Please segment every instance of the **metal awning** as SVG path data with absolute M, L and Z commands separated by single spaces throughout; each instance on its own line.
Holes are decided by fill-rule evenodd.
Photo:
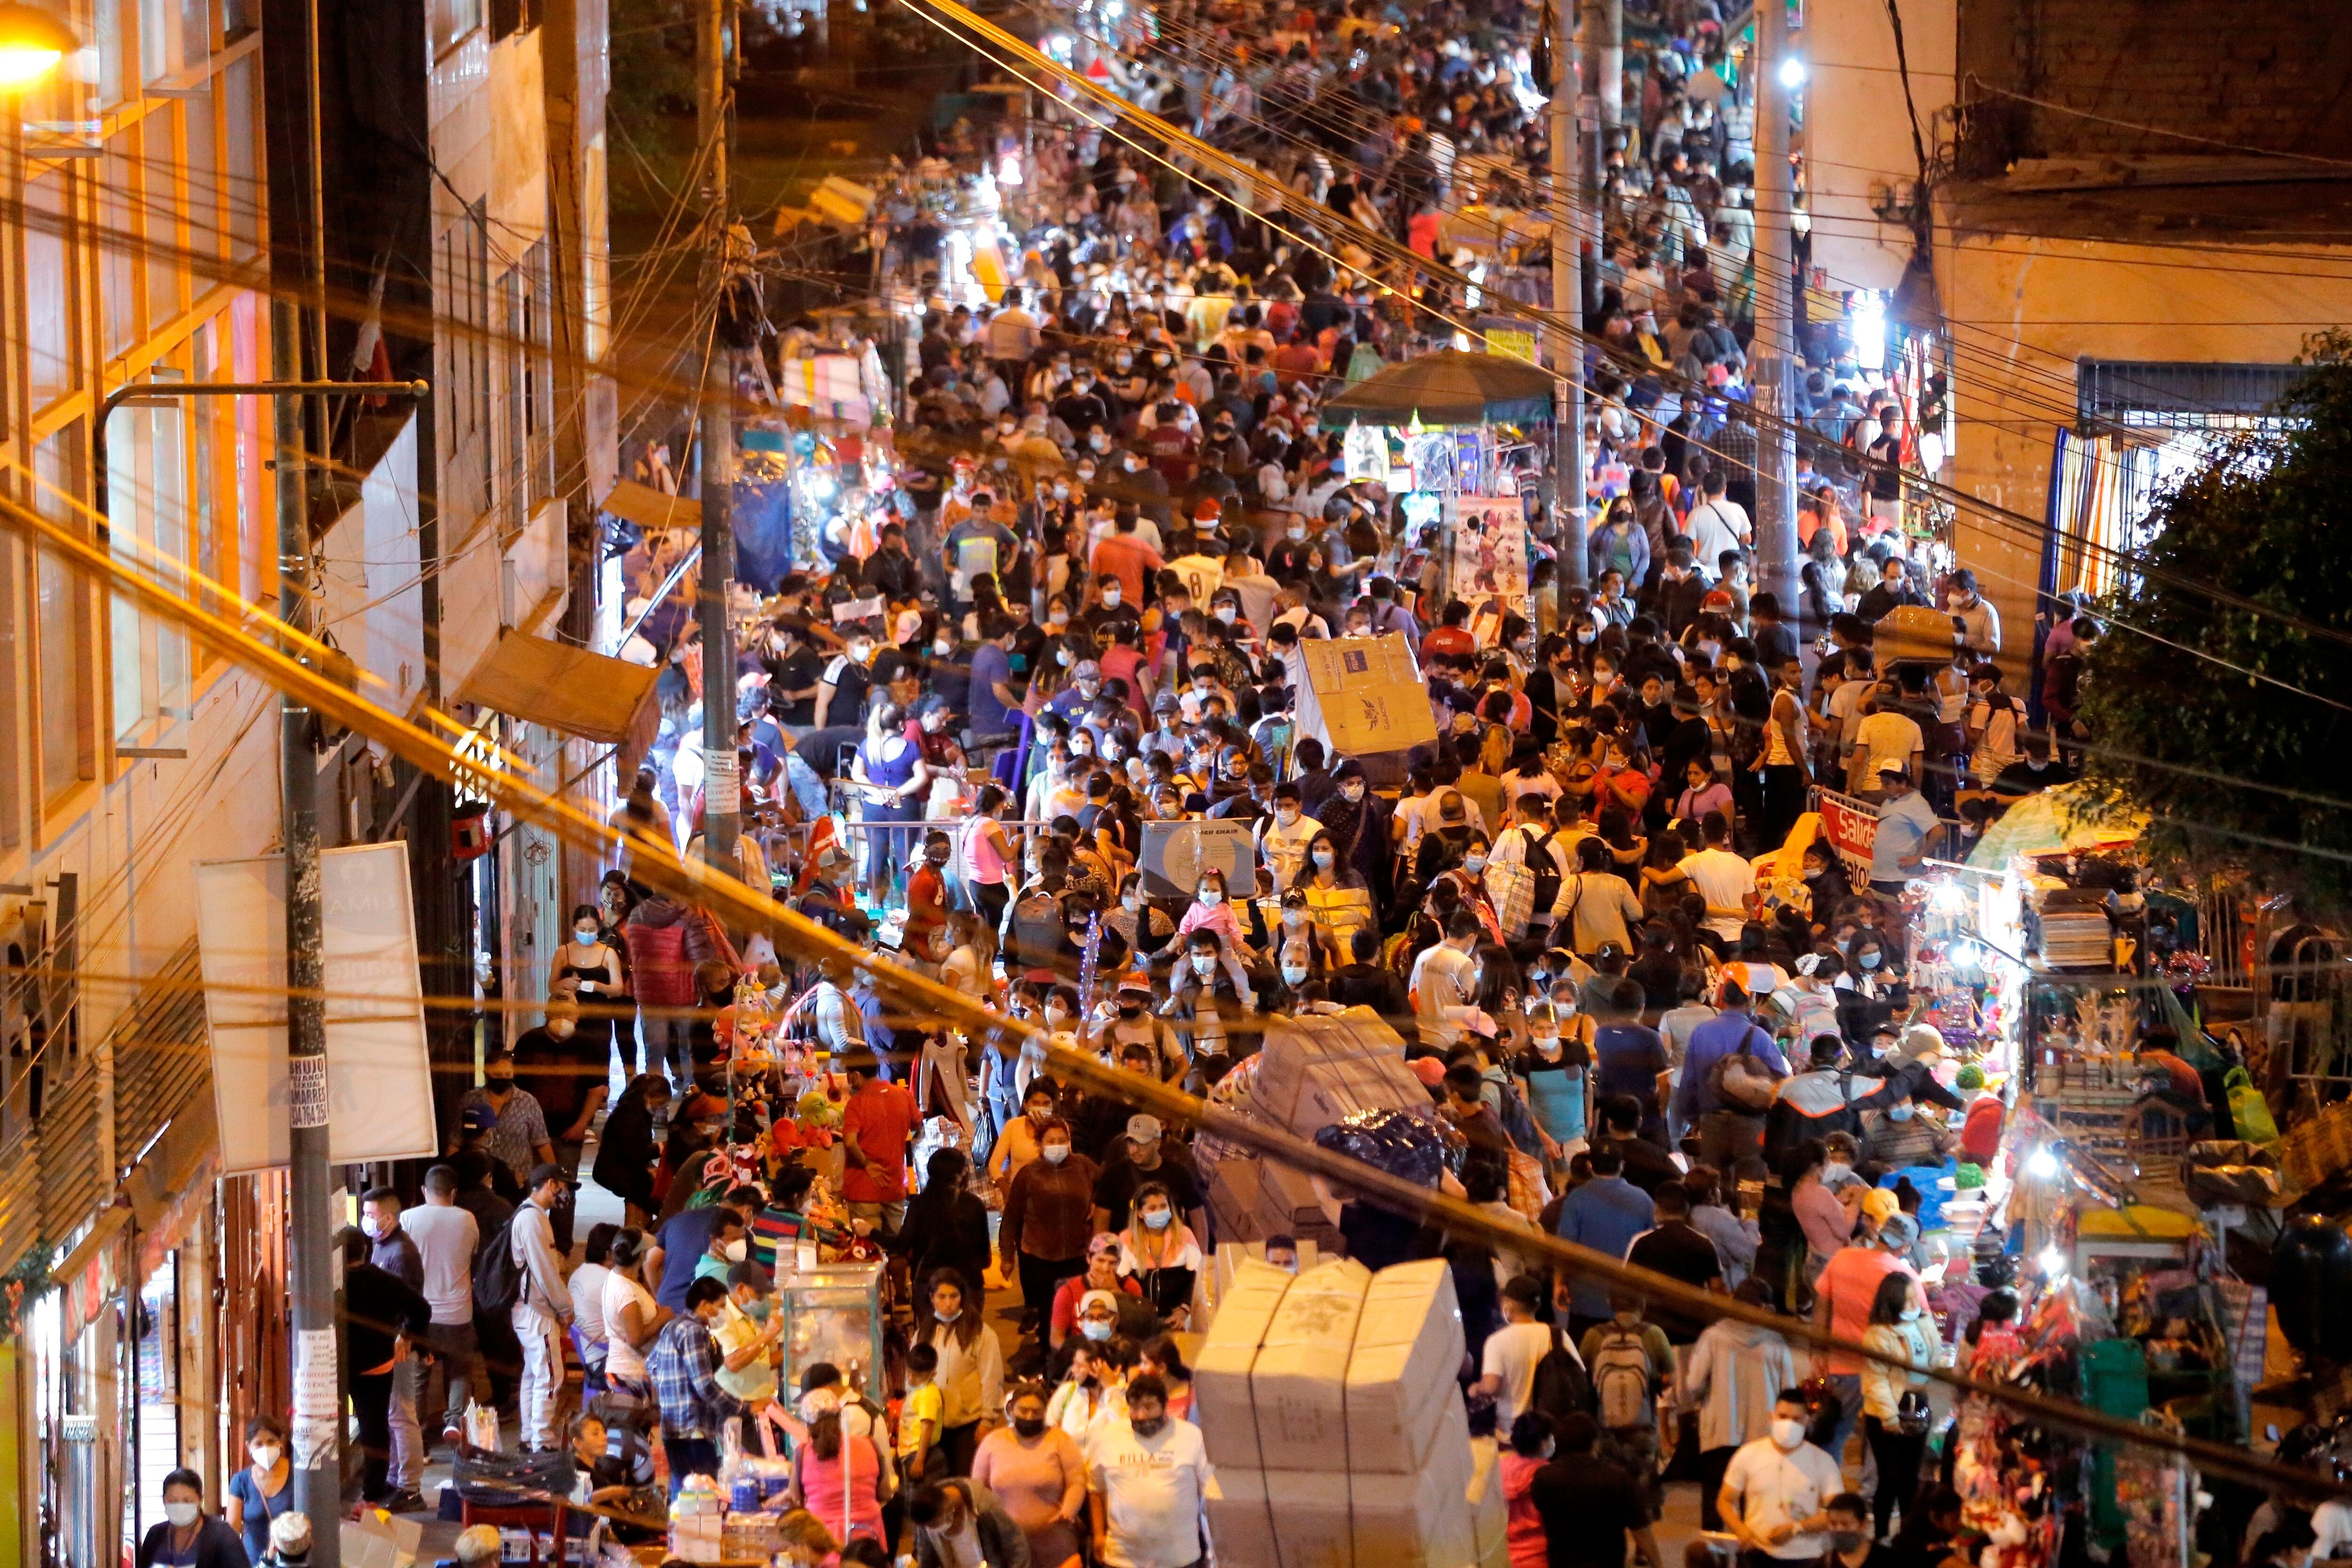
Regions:
M 675 530 L 698 531 L 701 523 L 700 501 L 669 494 L 635 480 L 622 478 L 598 503 L 600 510 L 634 524 L 649 533 Z
M 659 670 L 524 633 L 508 631 L 474 669 L 457 694 L 457 701 L 496 710 L 521 720 L 602 743 L 617 744 L 625 737 L 635 713 L 649 696 Z

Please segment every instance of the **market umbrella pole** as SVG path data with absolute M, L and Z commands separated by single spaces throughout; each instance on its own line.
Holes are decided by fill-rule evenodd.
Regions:
M 1168 1122 L 1189 1125 L 1327 1181 L 1385 1210 L 1433 1224 L 1451 1235 L 1490 1245 L 1624 1289 L 1706 1320 L 1731 1318 L 1774 1331 L 1793 1344 L 1837 1352 L 1906 1373 L 1916 1372 L 1907 1359 L 1705 1290 L 1578 1244 L 1528 1232 L 1462 1200 L 1415 1185 L 1289 1132 L 1262 1125 L 1161 1083 L 1112 1068 L 1086 1053 L 1054 1045 L 1045 1029 L 982 1006 L 962 994 L 902 967 L 700 861 L 686 861 L 664 840 L 631 840 L 639 880 L 705 907 L 737 930 L 766 932 L 781 952 L 868 970 L 892 1001 L 979 1037 L 992 1033 L 1039 1045 L 1056 1079 L 1123 1098 Z M 0 497 L 0 526 L 50 551 L 61 562 L 111 592 L 122 592 L 287 693 L 439 777 L 462 778 L 515 816 L 539 824 L 571 846 L 606 855 L 620 847 L 623 835 L 609 824 L 497 764 L 460 755 L 450 742 L 323 677 L 277 645 L 299 646 L 289 627 L 238 607 L 240 621 L 260 623 L 269 640 L 147 574 L 155 568 L 115 556 L 10 499 Z M 1958 1393 L 1979 1395 L 2038 1424 L 2101 1443 L 2156 1449 L 2180 1457 L 2205 1472 L 2271 1491 L 2321 1500 L 2352 1495 L 2330 1476 L 2265 1461 L 2247 1448 L 2189 1437 L 2016 1387 L 1930 1368 L 1924 1374 Z
M 1580 236 L 1583 217 L 1580 172 L 1574 167 L 1580 146 L 1577 119 L 1579 79 L 1574 63 L 1574 35 L 1568 0 L 1554 0 L 1550 47 L 1553 79 L 1549 113 L 1552 307 L 1556 315 L 1581 314 Z M 1555 375 L 1555 395 L 1552 517 L 1560 587 L 1587 587 L 1585 457 L 1583 444 L 1583 356 L 1580 345 L 1557 324 L 1549 333 L 1549 352 Z
M 708 160 L 703 312 L 707 324 L 700 388 L 698 468 L 702 541 L 698 611 L 704 653 L 703 749 L 705 763 L 704 858 L 713 866 L 733 866 L 740 817 L 740 778 L 736 746 L 735 658 L 729 617 L 733 559 L 731 500 L 734 453 L 731 401 L 734 391 L 734 359 L 720 323 L 729 288 L 731 256 L 725 10 L 729 0 L 702 0 L 697 18 L 698 138 Z

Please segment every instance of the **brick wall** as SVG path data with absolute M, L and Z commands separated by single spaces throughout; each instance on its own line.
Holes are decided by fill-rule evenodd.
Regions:
M 1970 134 L 1990 141 L 1997 161 L 2031 156 L 2221 153 L 2223 149 L 2132 127 L 2179 132 L 2264 151 L 2344 157 L 2352 146 L 2352 27 L 2333 0 L 2318 5 L 2273 0 L 1960 0 L 1958 52 L 1963 102 L 1986 97 L 1967 78 L 2129 124 L 2124 125 L 2021 105 L 1980 116 Z

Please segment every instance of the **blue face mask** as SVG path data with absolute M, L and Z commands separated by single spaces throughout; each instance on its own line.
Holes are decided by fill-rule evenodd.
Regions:
M 1915 1107 L 1907 1101 L 1898 1103 L 1889 1108 L 1887 1114 L 1890 1120 L 1898 1122 L 1907 1121 L 1913 1117 Z
M 742 1308 L 747 1316 L 756 1322 L 765 1323 L 772 1316 L 774 1303 L 763 1297 L 754 1300 Z
M 1882 961 L 1882 955 L 1874 950 L 1859 954 L 1857 961 L 1861 968 L 1866 971 L 1873 971 L 1880 967 Z

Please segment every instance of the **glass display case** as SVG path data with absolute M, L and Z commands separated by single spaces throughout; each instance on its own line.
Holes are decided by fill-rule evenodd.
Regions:
M 879 1402 L 877 1369 L 884 1363 L 885 1310 L 881 1299 L 883 1262 L 826 1264 L 808 1270 L 780 1268 L 775 1279 L 785 1320 L 783 1375 L 787 1390 L 797 1391 L 806 1366 L 828 1362 L 840 1369 L 845 1381 Z

